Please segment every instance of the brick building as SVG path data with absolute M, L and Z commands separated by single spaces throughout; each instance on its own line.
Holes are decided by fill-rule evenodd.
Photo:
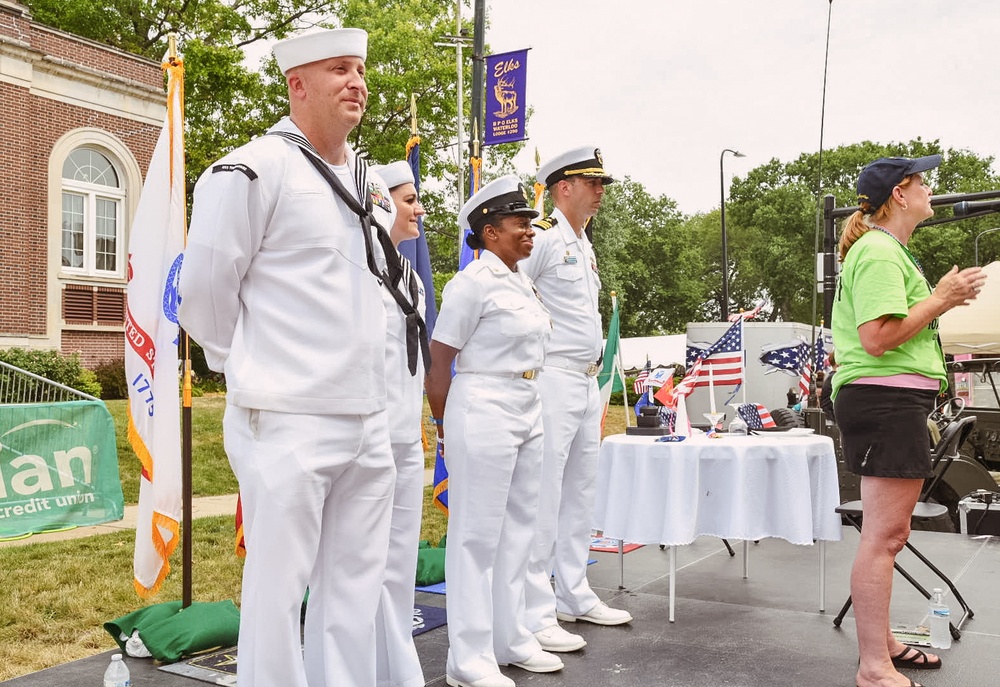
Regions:
M 0 0 L 0 178 L 7 180 L 0 185 L 0 348 L 55 349 L 67 354 L 79 351 L 86 366 L 122 357 L 128 235 L 146 170 L 165 115 L 164 81 L 159 64 L 34 22 L 26 7 L 13 0 Z

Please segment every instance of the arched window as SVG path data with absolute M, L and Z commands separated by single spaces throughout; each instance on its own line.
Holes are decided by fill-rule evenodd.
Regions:
M 68 272 L 95 276 L 124 277 L 124 219 L 123 210 L 125 195 L 119 174 L 111 160 L 94 148 L 80 147 L 73 150 L 65 160 L 62 171 L 62 215 L 61 266 Z

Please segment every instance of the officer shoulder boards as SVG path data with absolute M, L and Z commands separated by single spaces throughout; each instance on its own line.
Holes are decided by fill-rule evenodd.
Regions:
M 538 219 L 532 222 L 533 227 L 543 230 L 547 230 L 555 226 L 558 222 L 557 218 L 551 215 L 550 216 Z

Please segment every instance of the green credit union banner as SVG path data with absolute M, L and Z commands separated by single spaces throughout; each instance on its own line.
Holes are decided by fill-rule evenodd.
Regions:
M 102 401 L 81 400 L 61 403 L 0 405 L 0 539 L 71 526 L 98 524 L 122 519 L 124 511 L 113 419 Z

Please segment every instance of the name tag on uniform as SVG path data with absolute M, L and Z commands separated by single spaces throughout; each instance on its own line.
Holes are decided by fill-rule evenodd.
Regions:
M 577 257 L 567 252 L 564 256 L 563 260 L 564 264 L 574 265 L 577 264 Z

